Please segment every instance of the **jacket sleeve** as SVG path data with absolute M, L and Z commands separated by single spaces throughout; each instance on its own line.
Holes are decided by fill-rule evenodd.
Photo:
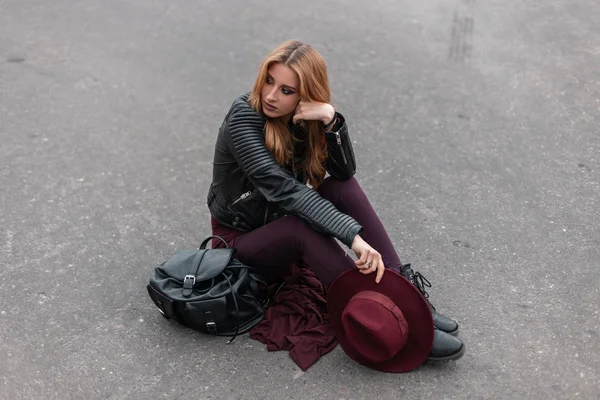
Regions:
M 338 121 L 331 131 L 326 133 L 326 137 L 328 150 L 328 155 L 325 164 L 326 171 L 334 178 L 342 180 L 348 179 L 354 175 L 356 171 L 356 163 L 352 145 L 350 140 L 346 123 L 344 118 L 341 114 L 337 113 Z
M 287 171 L 279 165 L 265 145 L 264 126 L 264 119 L 259 113 L 252 109 L 246 101 L 237 99 L 234 103 L 227 119 L 230 150 L 237 163 L 260 193 L 271 203 L 276 203 L 284 210 L 303 219 L 315 230 L 337 238 L 345 244 L 351 246 L 353 239 L 363 228 L 351 217 L 337 210 L 332 203 L 320 196 L 318 192 L 299 182 Z

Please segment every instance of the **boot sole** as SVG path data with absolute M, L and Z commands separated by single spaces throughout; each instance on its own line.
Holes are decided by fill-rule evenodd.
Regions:
M 438 362 L 446 361 L 450 361 L 459 359 L 463 356 L 465 352 L 466 346 L 463 344 L 461 348 L 458 352 L 448 356 L 440 357 L 431 357 L 431 356 L 427 358 L 427 361 Z

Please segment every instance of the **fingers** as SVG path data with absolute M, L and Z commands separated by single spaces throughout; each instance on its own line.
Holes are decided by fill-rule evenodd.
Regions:
M 302 110 L 302 102 L 300 101 L 296 107 L 294 111 L 294 114 L 292 118 L 292 122 L 295 124 L 297 124 L 299 120 L 303 119 Z
M 371 274 L 373 272 L 377 272 L 375 279 L 376 283 L 380 282 L 385 271 L 385 266 L 381 254 L 364 242 L 364 246 L 362 247 L 358 235 L 353 242 L 353 249 L 358 259 L 355 263 L 360 272 L 365 275 Z
M 374 250 L 371 250 L 362 252 L 360 259 L 356 261 L 356 265 L 360 272 L 366 275 L 377 272 L 375 280 L 378 284 L 381 280 L 385 271 L 385 266 L 383 262 L 382 258 L 380 254 Z
M 296 114 L 293 117 L 293 123 L 296 124 L 301 120 L 304 119 L 304 116 L 301 112 Z
M 377 284 L 380 283 L 385 271 L 385 267 L 383 262 L 381 259 L 380 262 L 378 264 L 377 270 L 377 274 L 375 280 Z
M 376 255 L 374 255 L 368 259 L 366 264 L 367 268 L 370 272 L 374 272 L 377 270 L 377 266 L 378 264 Z
M 374 272 L 377 271 L 378 267 L 381 262 L 381 257 L 378 253 L 374 253 L 372 258 L 367 261 L 368 268 L 370 272 Z
M 367 265 L 370 254 L 372 250 L 370 249 L 366 249 L 360 253 L 360 257 L 359 258 L 356 262 L 357 267 L 360 268 L 368 268 L 371 266 Z
M 307 121 L 312 120 L 316 121 L 321 120 L 330 115 L 330 110 L 334 108 L 326 103 L 320 103 L 318 102 L 301 100 L 298 104 L 295 109 L 295 114 L 293 117 L 293 123 L 296 124 L 300 120 L 305 120 Z M 330 117 L 327 119 L 331 119 Z

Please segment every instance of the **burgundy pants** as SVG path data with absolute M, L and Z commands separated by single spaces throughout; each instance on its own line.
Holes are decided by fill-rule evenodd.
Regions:
M 284 275 L 288 267 L 299 261 L 311 269 L 325 285 L 329 286 L 339 274 L 348 269 L 357 268 L 354 262 L 340 246 L 334 238 L 317 232 L 297 216 L 285 216 L 250 232 L 239 232 L 223 226 L 213 221 L 213 234 L 233 239 L 232 246 L 236 248 L 236 257 L 243 263 L 253 267 L 270 278 Z M 354 218 L 364 228 L 361 237 L 381 254 L 386 268 L 397 270 L 401 263 L 398 255 L 381 221 L 375 212 L 366 195 L 355 178 L 343 181 L 330 178 L 325 179 L 318 191 L 322 197 L 326 198 L 340 211 Z M 371 274 L 375 279 L 375 271 Z

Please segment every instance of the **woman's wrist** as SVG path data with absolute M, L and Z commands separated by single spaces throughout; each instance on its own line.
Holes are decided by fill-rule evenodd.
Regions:
M 354 250 L 355 245 L 357 245 L 362 239 L 360 235 L 358 233 L 354 238 L 351 244 L 351 249 Z
M 337 118 L 335 117 L 327 124 L 323 124 L 322 122 L 322 127 L 326 132 L 330 132 L 337 122 Z
M 324 121 L 321 122 L 322 128 L 327 132 L 331 131 L 331 130 L 336 124 L 338 119 L 337 117 L 337 113 L 334 112 L 333 117 L 332 115 L 331 119 Z
M 329 109 L 325 114 L 321 120 L 322 124 L 325 126 L 330 125 L 331 122 L 334 122 L 336 115 L 335 108 L 334 110 L 333 106 L 329 105 Z

